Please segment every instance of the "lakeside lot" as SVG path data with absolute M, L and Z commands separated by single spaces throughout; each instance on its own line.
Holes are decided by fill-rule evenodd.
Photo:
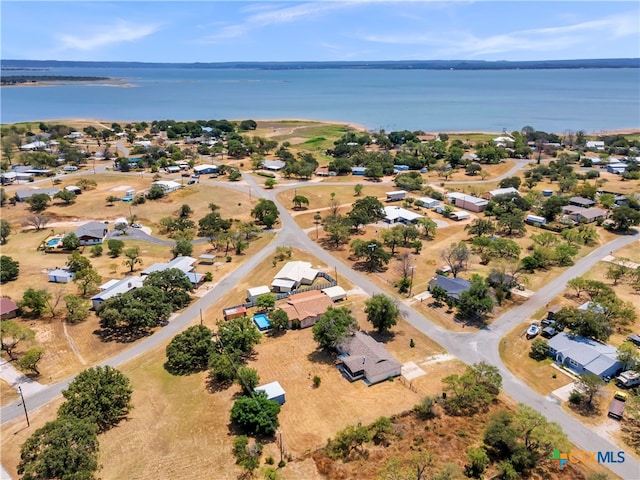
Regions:
M 253 220 L 250 212 L 263 193 L 273 196 L 305 232 L 299 231 L 349 266 L 364 273 L 367 266 L 353 258 L 348 245 L 352 240 L 380 240 L 390 226 L 382 222 L 364 227 L 337 249 L 330 245 L 322 225 L 317 224 L 314 215 L 326 216 L 334 198 L 344 216 L 356 200 L 369 195 L 385 200 L 386 192 L 398 189 L 390 175 L 375 183 L 354 176 L 314 178 L 308 181 L 286 179 L 278 172 L 276 188 L 257 192 L 250 181 L 229 182 L 228 177 L 204 178 L 158 200 L 135 205 L 120 201 L 107 205 L 106 196 L 122 196 L 126 190 L 146 191 L 153 180 L 153 173 L 101 171 L 95 175 L 89 166 L 73 174 L 59 176 L 58 188 L 76 184 L 79 178 L 96 180 L 96 187 L 85 191 L 69 206 L 57 200 L 43 212 L 52 220 L 40 231 L 23 226 L 23 219 L 31 214 L 26 203 L 4 204 L 1 215 L 14 228 L 1 252 L 21 262 L 19 279 L 3 285 L 3 293 L 18 301 L 27 288 L 46 288 L 58 298 L 77 291 L 77 284 L 48 284 L 46 270 L 64 265 L 67 254 L 45 254 L 37 247 L 52 235 L 68 233 L 87 220 L 110 221 L 120 217 L 134 217 L 157 241 L 173 242 L 161 219 L 176 215 L 182 205 L 189 205 L 195 223 L 210 211 L 211 202 L 219 207 L 220 216 L 245 223 Z M 446 354 L 443 349 L 402 319 L 389 336 L 379 337 L 400 363 L 414 362 L 427 373 L 407 384 L 401 377 L 368 388 L 361 382 L 350 383 L 341 376 L 331 355 L 318 351 L 310 329 L 288 331 L 282 335 L 264 335 L 248 365 L 257 370 L 263 384 L 277 379 L 287 391 L 287 401 L 279 417 L 286 451 L 295 459 L 307 458 L 282 471 L 285 479 L 322 478 L 307 454 L 321 446 L 341 428 L 409 411 L 426 395 L 442 395 L 441 378 L 465 369 L 459 360 L 436 356 Z M 233 436 L 228 413 L 239 392 L 237 385 L 217 392 L 207 388 L 207 373 L 175 378 L 163 369 L 166 343 L 119 367 L 132 380 L 134 408 L 127 421 L 100 437 L 100 475 L 104 478 L 191 478 L 208 476 L 213 471 L 225 473 L 219 478 L 236 478 L 241 473 L 231 454 Z M 397 202 L 382 202 L 386 205 L 402 206 L 438 222 L 434 238 L 419 237 L 424 244 L 418 254 L 410 247 L 398 247 L 395 257 L 383 269 L 365 275 L 399 303 L 404 303 L 434 323 L 453 332 L 477 331 L 475 325 L 456 320 L 454 309 L 435 305 L 426 294 L 429 282 L 443 264 L 442 251 L 458 241 L 471 246 L 472 237 L 465 228 L 485 214 L 475 213 L 459 223 L 431 210 Z M 97 334 L 98 319 L 93 310 L 86 321 L 73 326 L 65 322 L 62 302 L 53 315 L 17 320 L 36 331 L 36 344 L 46 349 L 37 380 L 46 385 L 65 379 L 128 348 L 131 344 L 102 341 Z M 289 143 L 294 154 L 315 153 L 321 166 L 332 160 L 324 153 L 341 134 L 357 130 L 355 126 L 302 121 L 262 121 L 252 133 Z M 568 382 L 548 361 L 537 363 L 528 357 L 529 342 L 523 339 L 520 326 L 501 341 L 501 356 L 511 371 L 543 396 Z M 213 265 L 197 265 L 197 273 L 212 273 L 212 281 L 204 284 L 194 295 L 203 296 L 228 274 L 269 245 L 279 232 L 261 231 L 242 254 L 227 253 L 205 238 L 194 244 L 193 257 L 211 253 L 218 257 Z M 479 195 L 497 187 L 502 176 L 524 162 L 511 160 L 486 167 L 485 183 L 467 184 L 481 179 L 458 170 L 446 180 L 435 170 L 422 175 L 425 182 L 439 191 L 457 191 Z M 225 307 L 243 303 L 247 287 L 270 284 L 272 276 L 284 263 L 267 258 L 203 313 L 203 323 L 213 330 Z M 486 318 L 488 324 L 517 305 L 570 267 L 552 266 L 521 277 L 525 293 L 516 290 Z M 15 474 L 20 446 L 33 431 L 16 420 L 2 426 L 2 462 Z M 143 264 L 135 266 L 133 275 L 155 263 L 172 259 L 172 246 L 123 236 L 126 247 L 139 247 Z M 106 253 L 93 257 L 85 247 L 82 251 L 106 282 L 131 274 L 122 257 L 110 258 Z M 367 293 L 340 277 L 339 284 L 349 292 L 342 305 L 350 307 L 362 330 L 372 331 L 363 314 Z M 197 162 L 233 165 L 262 185 L 265 178 L 254 174 L 249 157 L 234 159 L 196 155 Z M 627 194 L 640 192 L 640 183 L 621 179 L 619 175 L 600 172 L 603 187 Z M 474 272 L 486 277 L 501 261 L 482 262 L 479 253 L 473 252 L 460 276 L 468 279 Z M 413 267 L 411 295 L 398 292 L 400 257 L 406 253 Z M 574 263 L 587 256 L 596 248 L 614 239 L 618 235 L 593 224 L 598 234 L 593 244 L 579 247 Z M 520 235 L 507 236 L 521 248 L 520 258 L 530 254 L 540 229 L 530 226 Z M 32 424 L 37 427 L 54 418 L 59 400 L 33 413 Z M 637 294 L 624 282 L 614 286 L 615 294 L 638 309 Z M 291 260 L 305 260 L 331 275 L 331 269 L 306 252 L 294 249 Z M 617 346 L 640 325 L 638 321 L 614 333 L 609 342 Z M 640 263 L 639 246 L 635 243 L 613 254 Z M 17 392 L 2 380 L 0 390 L 3 406 L 17 399 Z M 9 194 L 22 187 L 51 187 L 52 179 L 5 187 Z M 558 189 L 558 183 L 545 178 L 532 189 L 522 186 L 523 194 L 531 190 Z M 603 280 L 607 266 L 601 261 L 586 277 Z M 307 209 L 294 209 L 293 198 L 298 194 L 310 200 Z M 490 140 L 492 134 L 459 134 L 468 141 Z M 554 303 L 576 304 L 567 292 L 560 293 Z M 267 443 L 264 456 L 280 456 L 275 444 Z M 178 174 L 159 174 L 161 180 L 187 181 Z M 108 129 L 110 122 L 77 122 L 76 128 L 94 124 Z M 536 163 L 532 161 L 514 174 L 520 177 Z M 323 380 L 319 388 L 314 388 L 312 378 L 317 375 Z M 354 184 L 363 184 L 361 196 L 355 196 Z M 585 423 L 598 427 L 601 422 L 589 418 Z M 272 152 L 264 158 L 276 159 Z

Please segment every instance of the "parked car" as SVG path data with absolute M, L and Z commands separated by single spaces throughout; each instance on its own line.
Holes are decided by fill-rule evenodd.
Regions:
M 181 176 L 186 178 L 192 176 L 187 172 L 184 173 L 183 172 Z
M 186 183 L 189 185 L 196 183 L 196 180 L 195 179 L 191 179 Z
M 538 323 L 539 322 L 532 322 L 526 332 L 526 335 L 528 339 L 532 338 L 536 336 L 537 336 L 540 331 L 540 327 Z
M 142 225 L 138 223 L 134 223 L 130 226 L 133 228 L 137 228 L 138 229 L 142 228 Z

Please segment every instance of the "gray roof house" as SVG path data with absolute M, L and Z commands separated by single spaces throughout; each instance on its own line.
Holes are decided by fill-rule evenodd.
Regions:
M 386 349 L 383 344 L 378 342 L 364 332 L 360 331 L 344 340 L 337 348 L 341 355 L 342 365 L 342 370 L 346 377 L 351 381 L 363 378 L 367 385 L 371 385 L 401 374 L 401 363 L 392 356 Z
M 102 303 L 108 299 L 127 292 L 143 285 L 143 279 L 139 276 L 130 276 L 118 281 L 111 281 L 106 283 L 107 288 L 95 295 L 91 299 L 93 308 L 97 309 Z
M 450 298 L 459 299 L 462 292 L 470 290 L 471 284 L 469 281 L 459 278 L 451 278 L 441 275 L 437 275 L 429 281 L 429 289 L 438 286 L 445 290 Z
M 566 332 L 562 332 L 549 340 L 548 344 L 550 348 L 549 354 L 553 357 L 557 363 L 567 366 L 579 374 L 586 373 L 591 373 L 603 377 L 607 376 L 612 377 L 622 370 L 623 364 L 617 358 L 618 352 L 615 347 L 587 338 L 578 336 L 574 336 Z
M 574 196 L 569 199 L 569 204 L 577 206 L 586 208 L 594 206 L 596 203 L 595 201 L 588 198 L 578 196 Z
M 16 200 L 21 202 L 25 201 L 32 196 L 38 194 L 46 194 L 52 197 L 60 190 L 56 187 L 52 188 L 41 188 L 20 190 L 16 191 L 15 196 Z
M 91 221 L 78 227 L 74 232 L 80 241 L 80 245 L 94 245 L 102 243 L 108 232 L 108 224 L 103 222 Z

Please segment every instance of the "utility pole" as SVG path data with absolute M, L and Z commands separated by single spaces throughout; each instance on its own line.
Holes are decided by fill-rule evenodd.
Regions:
M 27 423 L 27 426 L 30 427 L 30 423 L 28 415 L 28 413 L 24 398 L 21 386 L 18 386 L 18 388 L 20 395 Z
M 414 273 L 416 266 L 410 266 L 411 274 L 411 278 L 409 292 L 409 298 L 411 297 L 413 285 L 414 275 Z
M 202 310 L 200 307 L 200 325 L 203 325 L 203 321 Z

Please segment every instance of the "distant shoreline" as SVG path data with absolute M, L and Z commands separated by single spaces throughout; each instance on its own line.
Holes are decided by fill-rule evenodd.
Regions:
M 144 121 L 150 124 L 154 120 L 122 120 L 87 118 L 64 118 L 62 119 L 39 119 L 22 122 L 2 123 L 1 125 L 6 126 L 14 124 L 35 123 L 43 122 L 46 123 L 56 123 L 65 124 L 65 122 L 80 123 L 85 123 L 95 125 L 111 125 L 111 123 L 119 123 L 124 124 Z M 355 122 L 336 120 L 327 120 L 307 118 L 252 118 L 257 122 L 305 122 L 336 125 L 344 125 L 355 130 L 364 132 L 375 131 Z M 431 130 L 429 131 L 423 130 L 426 135 L 436 135 L 440 134 L 457 135 L 471 134 L 494 135 L 502 135 L 506 132 L 477 129 L 478 130 Z M 584 132 L 588 136 L 629 135 L 640 135 L 640 127 L 631 127 L 618 129 Z M 228 119 L 233 122 L 239 122 L 246 119 Z M 563 136 L 564 132 L 546 132 Z

